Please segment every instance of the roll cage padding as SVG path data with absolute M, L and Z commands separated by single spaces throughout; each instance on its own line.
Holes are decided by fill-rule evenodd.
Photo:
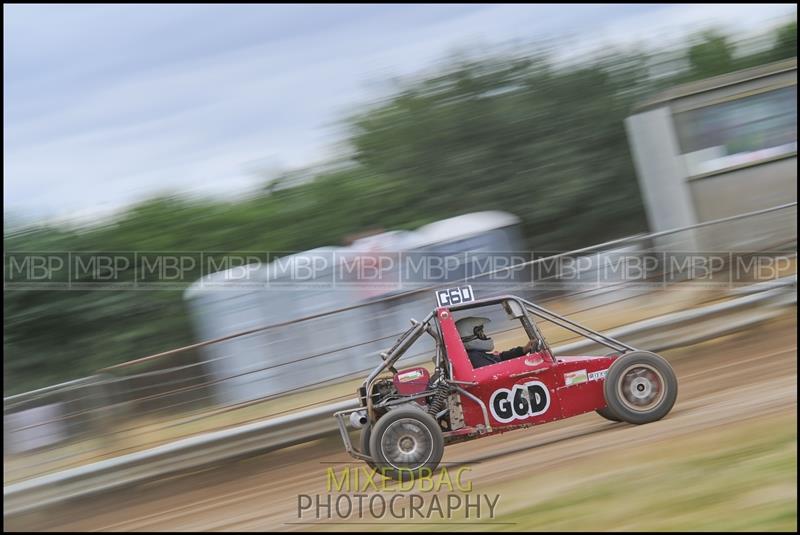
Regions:
M 458 333 L 452 313 L 447 308 L 441 308 L 437 310 L 437 318 L 442 336 L 447 358 L 450 362 L 452 378 L 457 381 L 473 381 L 473 369 L 465 348 Z

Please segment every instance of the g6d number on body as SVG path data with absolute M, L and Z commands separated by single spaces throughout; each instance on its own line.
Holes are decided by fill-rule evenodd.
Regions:
M 473 291 L 470 285 L 469 285 L 458 288 L 454 288 L 436 291 L 437 304 L 440 307 L 455 305 L 468 302 L 475 300 Z
M 533 381 L 522 384 L 517 384 L 511 389 L 501 388 L 492 393 L 490 400 L 490 409 L 494 418 L 501 423 L 507 423 L 516 419 L 526 419 L 543 413 L 548 410 L 550 402 L 549 392 L 546 386 L 540 381 Z

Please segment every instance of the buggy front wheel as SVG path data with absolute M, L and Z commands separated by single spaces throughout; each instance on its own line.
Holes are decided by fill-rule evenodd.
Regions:
M 370 453 L 375 461 L 378 472 L 394 479 L 405 481 L 415 478 L 426 471 L 432 472 L 438 465 L 442 457 L 444 448 L 444 439 L 441 431 L 433 417 L 420 409 L 409 407 L 392 409 L 379 419 L 372 428 L 370 440 Z
M 623 421 L 634 424 L 643 424 L 659 420 L 668 414 L 676 401 L 678 384 L 676 376 L 670 365 L 665 359 L 654 353 L 645 351 L 634 351 L 620 357 L 613 362 L 607 373 L 604 386 L 604 394 L 609 412 Z

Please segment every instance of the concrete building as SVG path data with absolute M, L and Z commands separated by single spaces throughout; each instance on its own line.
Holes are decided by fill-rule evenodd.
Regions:
M 796 58 L 674 87 L 641 104 L 625 123 L 651 231 L 655 232 L 736 215 L 787 203 L 797 200 L 797 113 Z M 684 243 L 683 247 L 704 247 L 711 243 L 736 247 L 751 247 L 764 237 L 763 229 L 753 228 L 751 233 L 746 225 L 727 236 L 695 236 L 694 245 Z M 778 243 L 780 229 L 770 229 L 770 234 Z

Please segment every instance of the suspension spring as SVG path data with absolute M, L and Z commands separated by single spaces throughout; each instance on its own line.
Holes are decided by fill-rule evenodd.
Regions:
M 428 413 L 435 416 L 437 414 L 447 407 L 447 401 L 450 391 L 449 386 L 443 382 L 440 382 L 437 386 L 428 409 Z

